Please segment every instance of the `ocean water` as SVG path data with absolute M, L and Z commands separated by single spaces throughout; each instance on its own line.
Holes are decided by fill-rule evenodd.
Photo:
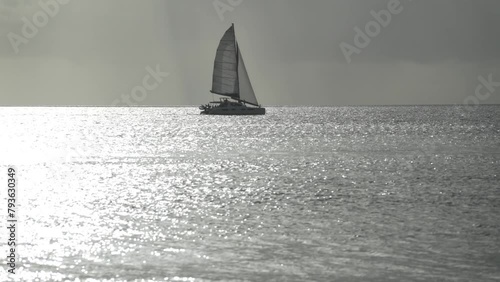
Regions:
M 17 264 L 15 276 L 7 273 L 6 258 L 0 274 L 0 281 L 150 281 L 439 281 L 500 281 L 500 105 L 469 108 L 453 106 L 404 106 L 396 107 L 270 107 L 266 116 L 249 117 L 200 116 L 197 108 L 0 108 L 0 190 L 0 221 L 7 223 L 7 167 L 12 164 L 17 170 L 18 192 Z M 2 227 L 0 257 L 7 257 L 7 231 Z

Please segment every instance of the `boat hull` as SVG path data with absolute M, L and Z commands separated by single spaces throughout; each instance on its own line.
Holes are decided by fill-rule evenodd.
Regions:
M 230 107 L 214 107 L 207 109 L 203 110 L 200 114 L 213 115 L 265 115 L 265 108 L 259 107 L 250 107 L 242 106 L 238 107 L 238 106 L 233 107 L 229 106 Z

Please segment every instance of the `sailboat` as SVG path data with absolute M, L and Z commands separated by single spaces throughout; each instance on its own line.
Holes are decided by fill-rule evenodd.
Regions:
M 199 107 L 201 114 L 216 115 L 265 115 L 265 108 L 261 107 L 258 103 L 245 66 L 241 52 L 236 39 L 235 33 L 234 22 L 231 27 L 227 30 L 220 41 L 217 50 L 214 64 L 212 86 L 211 93 L 222 96 L 219 101 L 214 101 Z

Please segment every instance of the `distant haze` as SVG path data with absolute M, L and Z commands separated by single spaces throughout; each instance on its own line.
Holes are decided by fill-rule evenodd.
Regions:
M 226 29 L 234 22 L 237 36 L 257 98 L 263 105 L 373 105 L 416 104 L 461 104 L 471 97 L 483 104 L 500 103 L 500 0 L 400 0 L 302 0 L 39 0 L 0 0 L 0 106 L 75 105 L 125 105 L 122 98 L 141 88 L 147 91 L 128 102 L 132 105 L 190 105 L 206 103 L 213 98 L 210 92 L 213 62 L 218 41 Z M 356 26 L 365 34 L 368 23 L 369 42 L 357 35 Z M 389 20 L 380 11 L 390 7 L 395 11 Z M 381 15 L 382 23 L 377 22 L 373 14 Z M 161 70 L 154 78 L 151 71 Z

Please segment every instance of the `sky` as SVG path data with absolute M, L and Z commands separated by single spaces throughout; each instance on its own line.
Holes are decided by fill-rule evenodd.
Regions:
M 136 106 L 200 105 L 212 100 L 211 87 L 213 62 L 218 41 L 231 23 L 235 23 L 237 39 L 259 103 L 266 105 L 315 105 L 322 106 L 372 105 L 455 104 L 471 103 L 500 104 L 500 1 L 492 0 L 217 0 L 0 0 L 0 106 L 61 106 L 65 105 Z

